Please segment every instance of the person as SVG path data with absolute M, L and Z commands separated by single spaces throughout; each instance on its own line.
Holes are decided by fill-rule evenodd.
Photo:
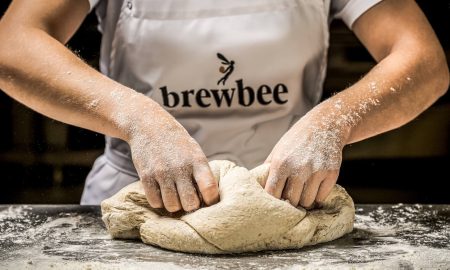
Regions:
M 413 119 L 446 92 L 449 84 L 449 73 L 443 51 L 427 19 L 413 0 L 333 0 L 311 1 L 289 0 L 130 0 L 38 1 L 14 0 L 0 22 L 0 88 L 16 100 L 49 117 L 107 135 L 105 153 L 97 159 L 87 179 L 81 204 L 97 204 L 131 182 L 141 179 L 150 206 L 174 212 L 179 210 L 192 211 L 198 209 L 203 201 L 207 206 L 219 201 L 218 187 L 207 164 L 210 159 L 227 159 L 249 168 L 265 162 L 270 164 L 269 175 L 264 187 L 267 192 L 296 206 L 311 207 L 314 203 L 323 201 L 337 181 L 344 146 L 398 127 Z M 376 66 L 357 82 L 319 104 L 325 73 L 330 19 L 342 19 L 368 50 L 377 62 Z M 64 45 L 74 33 L 90 10 L 95 7 L 100 21 L 99 25 L 102 35 L 100 73 L 87 65 Z

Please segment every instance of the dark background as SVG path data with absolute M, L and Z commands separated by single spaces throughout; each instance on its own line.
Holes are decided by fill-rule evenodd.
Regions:
M 347 146 L 344 151 L 344 159 L 338 183 L 344 186 L 358 203 L 450 203 L 450 197 L 447 188 L 450 177 L 450 93 L 448 93 L 416 119 L 401 128 L 364 141 Z M 95 158 L 103 152 L 104 140 L 102 135 L 54 121 L 36 113 L 16 102 L 0 91 L 0 120 L 2 132 L 0 132 L 0 203 L 78 203 L 80 198 L 85 178 Z M 331 24 L 331 35 L 328 74 L 324 89 L 324 98 L 358 80 L 375 64 L 371 57 L 351 32 L 340 22 L 336 21 Z M 96 29 L 97 20 L 94 14 L 90 14 L 67 46 L 92 66 L 98 67 L 100 36 Z M 448 62 L 450 52 L 449 33 L 450 1 L 446 0 L 433 1 L 421 0 L 418 3 L 426 14 L 437 34 L 445 50 Z M 10 1 L 0 1 L 0 15 L 4 13 Z

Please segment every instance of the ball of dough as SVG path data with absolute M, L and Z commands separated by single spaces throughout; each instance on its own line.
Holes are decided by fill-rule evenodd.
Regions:
M 353 227 L 355 212 L 353 201 L 343 188 L 336 185 L 323 204 L 321 209 L 307 210 L 301 207 L 294 207 L 287 202 L 273 197 L 267 193 L 260 184 L 268 177 L 269 166 L 264 164 L 250 171 L 229 161 L 223 160 L 209 162 L 215 178 L 219 184 L 220 200 L 217 204 L 203 208 L 191 213 L 180 212 L 173 214 L 161 209 L 153 209 L 148 204 L 140 181 L 129 185 L 110 198 L 103 201 L 101 207 L 104 221 L 108 230 L 112 237 L 125 239 L 140 238 L 144 243 L 162 247 L 171 250 L 194 253 L 217 254 L 249 252 L 269 250 L 301 248 L 306 245 L 312 245 L 332 240 L 352 231 Z

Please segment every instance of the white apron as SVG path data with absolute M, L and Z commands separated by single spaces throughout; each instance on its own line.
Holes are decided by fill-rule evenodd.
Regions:
M 323 1 L 311 0 L 124 0 L 113 29 L 103 39 L 101 62 L 101 69 L 107 76 L 148 96 L 157 102 L 177 119 L 200 145 L 208 159 L 228 159 L 249 169 L 263 162 L 279 139 L 293 124 L 319 101 L 326 68 L 326 55 L 328 44 L 328 7 Z M 108 136 L 105 154 L 97 160 L 88 178 L 82 200 L 83 204 L 96 204 L 138 178 L 130 156 L 130 148 L 126 142 Z

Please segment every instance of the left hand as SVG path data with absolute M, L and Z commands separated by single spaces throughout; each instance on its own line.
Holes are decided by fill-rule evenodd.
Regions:
M 308 119 L 308 114 L 295 124 L 278 142 L 264 163 L 270 163 L 269 175 L 265 184 L 265 190 L 270 194 L 277 198 L 281 198 L 287 200 L 294 206 L 300 205 L 306 208 L 311 208 L 315 202 L 319 203 L 324 201 L 334 186 L 337 180 L 342 159 L 342 150 L 345 144 L 343 135 L 338 126 L 334 125 L 331 120 L 326 123 L 313 119 Z

